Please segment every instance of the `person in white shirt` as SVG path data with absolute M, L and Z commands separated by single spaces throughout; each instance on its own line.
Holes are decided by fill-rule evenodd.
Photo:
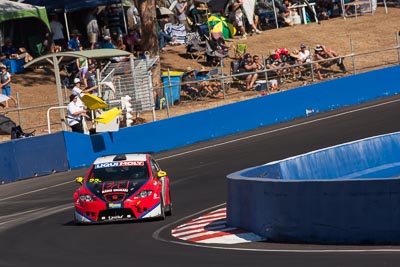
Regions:
M 54 13 L 51 17 L 50 26 L 53 40 L 55 45 L 61 47 L 61 49 L 65 48 L 66 44 L 65 38 L 63 30 L 64 30 L 64 26 L 58 21 L 58 16 L 55 14 Z
M 88 117 L 86 114 L 86 110 L 85 110 L 79 105 L 78 100 L 79 99 L 78 95 L 72 94 L 70 96 L 70 102 L 67 107 L 68 114 L 67 117 L 67 121 L 73 132 L 75 132 L 84 133 L 83 122 L 84 117 Z
M 307 49 L 306 45 L 302 43 L 300 46 L 300 50 L 298 54 L 298 63 L 300 64 L 304 64 L 312 61 L 311 58 L 311 54 L 310 50 Z M 320 70 L 321 68 L 321 66 L 317 63 L 313 63 L 312 66 L 317 74 L 319 79 L 319 80 L 323 80 L 323 77 Z

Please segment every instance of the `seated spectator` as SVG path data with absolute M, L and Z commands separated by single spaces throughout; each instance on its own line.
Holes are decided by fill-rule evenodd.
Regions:
M 239 72 L 245 74 L 244 76 L 246 80 L 246 90 L 249 91 L 254 90 L 254 86 L 256 81 L 258 77 L 258 75 L 255 71 L 257 70 L 257 65 L 253 62 L 253 58 L 250 53 L 246 53 L 241 63 L 240 70 Z
M 167 42 L 169 42 L 174 43 L 176 40 L 176 38 L 166 33 L 164 29 L 165 29 L 165 24 L 168 23 L 168 18 L 163 18 L 157 21 L 159 22 L 156 24 L 158 36 L 159 43 L 160 49 L 161 52 L 165 51 L 165 47 Z
M 5 38 L 5 41 L 1 51 L 2 53 L 2 59 L 25 59 L 25 62 L 28 62 L 32 60 L 33 58 L 26 50 L 26 49 L 22 47 L 18 49 L 13 45 L 11 38 Z
M 265 66 L 267 69 L 274 70 L 273 73 L 274 73 L 279 76 L 283 73 L 283 69 L 279 69 L 283 67 L 283 62 L 277 56 L 275 51 L 270 51 L 270 55 L 269 56 L 265 61 Z
M 316 4 L 317 14 L 319 20 L 328 20 L 332 14 L 333 8 L 333 2 L 329 0 L 317 0 Z
M 338 58 L 339 56 L 339 54 L 335 51 L 331 49 L 328 48 L 324 45 L 317 44 L 314 50 L 314 59 L 318 60 L 322 60 L 330 58 L 337 58 L 337 60 L 335 62 L 342 72 L 346 72 L 346 69 L 343 63 L 343 59 L 342 58 Z
M 125 51 L 126 51 L 126 45 L 119 39 L 118 39 L 115 41 L 114 42 L 115 49 L 119 49 Z
M 193 68 L 189 67 L 187 67 L 185 72 L 182 78 L 183 86 L 182 88 L 183 90 L 184 91 L 191 96 L 200 96 L 200 93 L 201 91 L 197 83 L 196 82 L 195 70 Z
M 104 41 L 102 45 L 102 48 L 115 49 L 115 47 L 110 36 L 104 36 Z
M 301 44 L 299 53 L 298 62 L 300 64 L 305 64 L 311 62 L 311 54 L 310 50 L 307 49 L 305 44 Z M 313 63 L 312 66 L 315 70 L 320 80 L 324 80 L 323 79 L 320 69 L 321 69 L 321 66 L 317 63 Z
M 258 76 L 258 78 L 265 78 L 265 71 L 264 71 L 266 68 L 264 64 L 262 64 L 262 62 L 258 55 L 254 55 L 253 58 L 254 64 L 256 65 L 256 69 Z
M 221 91 L 222 90 L 221 85 L 221 83 L 216 80 L 213 80 L 211 76 L 209 75 L 209 71 L 204 68 L 204 67 L 200 67 L 202 68 L 198 71 L 196 76 L 197 80 L 202 81 L 200 82 L 199 83 L 200 87 L 203 90 L 207 91 L 208 94 L 212 96 L 218 97 L 222 97 L 223 95 Z
M 287 62 L 287 64 L 291 66 L 296 65 L 300 62 L 298 62 L 299 55 L 299 51 L 297 50 L 293 50 L 289 55 Z M 290 68 L 292 73 L 292 78 L 294 81 L 301 77 L 301 69 L 297 66 L 295 66 Z

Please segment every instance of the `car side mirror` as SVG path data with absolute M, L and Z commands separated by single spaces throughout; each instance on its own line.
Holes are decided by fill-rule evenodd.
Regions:
M 82 177 L 77 177 L 75 180 L 75 182 L 81 184 L 82 186 L 84 178 Z
M 164 171 L 159 171 L 157 174 L 157 175 L 159 178 L 167 176 L 167 173 Z

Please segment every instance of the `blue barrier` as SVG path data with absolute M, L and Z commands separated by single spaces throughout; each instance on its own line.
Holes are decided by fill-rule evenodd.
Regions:
M 56 143 L 52 148 L 61 151 L 66 151 L 67 164 L 69 169 L 81 168 L 89 165 L 97 156 L 107 154 L 149 151 L 157 152 L 184 146 L 198 142 L 233 134 L 306 116 L 309 111 L 316 113 L 357 104 L 382 97 L 400 93 L 400 85 L 399 80 L 400 66 L 383 69 L 294 89 L 267 96 L 261 97 L 202 111 L 145 124 L 121 129 L 117 132 L 104 133 L 92 136 L 83 135 L 70 132 L 62 132 L 65 142 Z M 27 170 L 35 166 L 24 166 L 28 173 L 49 173 L 54 167 L 41 165 L 39 169 Z M 8 167 L 12 169 L 19 164 L 16 160 L 0 163 L 0 168 Z M 19 175 L 17 171 L 10 170 L 11 177 L 6 181 L 11 181 L 27 177 Z M 52 138 L 52 134 L 41 137 L 41 142 L 46 143 Z M 65 161 L 65 155 L 60 155 L 53 159 L 61 162 Z M 11 143 L 6 142 L 0 145 L 1 151 Z M 43 146 L 39 143 L 34 146 L 30 144 L 33 152 L 36 146 Z M 37 151 L 36 156 L 41 154 Z
M 400 200 L 400 132 L 366 139 L 312 152 L 280 161 L 241 171 L 228 176 L 227 224 L 231 226 L 243 228 L 252 231 L 272 241 L 332 244 L 400 244 L 400 208 L 398 204 Z
M 62 132 L 50 135 L 30 137 L 23 139 L 15 139 L 1 144 L 0 155 L 0 182 L 10 182 L 19 179 L 29 178 L 35 176 L 48 174 L 55 172 L 65 171 L 69 169 L 69 167 L 66 155 L 67 155 L 63 134 Z

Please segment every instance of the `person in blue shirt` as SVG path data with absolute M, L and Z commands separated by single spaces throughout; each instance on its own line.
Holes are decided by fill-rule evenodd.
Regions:
M 71 36 L 73 37 L 69 40 L 68 45 L 68 50 L 71 51 L 79 51 L 80 39 L 79 41 L 80 34 L 78 30 L 73 30 Z
M 18 58 L 18 52 L 16 48 L 13 44 L 11 39 L 9 38 L 5 38 L 5 41 L 3 46 L 2 47 L 2 51 L 1 51 L 4 56 L 8 59 Z
M 113 44 L 110 36 L 106 36 L 103 38 L 104 40 L 102 47 L 102 48 L 106 48 L 113 49 L 115 48 L 114 44 Z

